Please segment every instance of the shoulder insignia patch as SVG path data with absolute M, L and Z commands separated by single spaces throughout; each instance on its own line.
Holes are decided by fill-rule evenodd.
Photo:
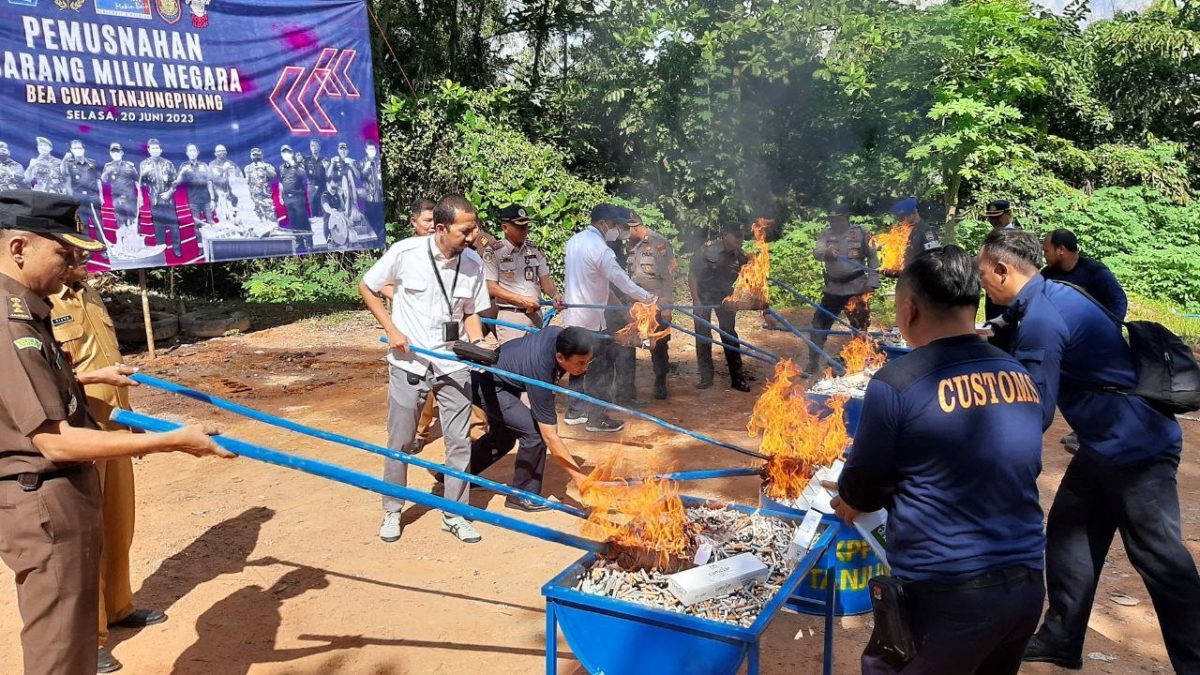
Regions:
M 27 337 L 16 338 L 13 342 L 18 350 L 27 349 L 35 349 L 40 351 L 43 347 L 43 344 L 41 340 L 35 337 Z
M 500 250 L 503 246 L 503 241 L 499 240 L 495 240 L 488 243 L 486 235 L 483 239 L 485 246 L 493 250 Z
M 73 316 L 69 314 L 59 317 L 52 319 L 52 326 L 57 327 L 73 321 Z
M 31 321 L 33 317 L 26 302 L 23 298 L 12 296 L 8 296 L 8 318 L 11 320 L 20 320 Z

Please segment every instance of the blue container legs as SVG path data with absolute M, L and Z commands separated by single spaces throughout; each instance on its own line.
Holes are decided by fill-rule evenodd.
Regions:
M 596 675 L 735 675 L 744 661 L 750 675 L 759 673 L 759 639 L 766 627 L 836 539 L 839 529 L 836 525 L 821 536 L 811 552 L 801 560 L 775 597 L 765 607 L 754 624 L 746 628 L 628 602 L 583 593 L 573 589 L 579 578 L 586 573 L 595 558 L 592 554 L 586 555 L 545 585 L 542 590 L 547 602 L 546 655 L 546 674 L 553 675 L 557 672 L 557 632 L 560 628 L 575 657 L 589 673 Z M 825 672 L 832 673 L 832 650 L 827 648 Z
M 825 615 L 827 599 L 830 589 L 836 590 L 833 614 L 840 616 L 863 614 L 871 611 L 871 601 L 867 584 L 870 579 L 887 571 L 883 563 L 854 528 L 842 526 L 824 559 L 811 569 L 788 602 L 789 608 L 801 613 L 818 616 Z M 760 505 L 764 508 L 787 513 L 804 513 L 774 500 L 764 495 L 760 495 Z M 821 522 L 832 525 L 842 523 L 834 515 L 823 515 Z

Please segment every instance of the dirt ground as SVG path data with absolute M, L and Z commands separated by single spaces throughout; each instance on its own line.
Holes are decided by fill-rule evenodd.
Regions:
M 377 538 L 381 504 L 373 494 L 244 459 L 228 461 L 157 455 L 137 462 L 138 529 L 133 551 L 133 574 L 138 606 L 167 610 L 169 622 L 139 631 L 116 630 L 111 645 L 128 673 L 232 675 L 246 673 L 467 673 L 522 674 L 544 672 L 545 617 L 541 586 L 582 554 L 578 551 L 484 525 L 481 544 L 462 545 L 441 530 L 438 515 L 420 507 L 406 510 L 404 537 L 388 545 Z M 365 313 L 301 321 L 244 335 L 179 346 L 152 362 L 138 354 L 127 359 L 146 371 L 317 427 L 381 444 L 385 441 L 385 366 L 377 328 Z M 1100 585 L 1086 648 L 1085 673 L 1170 672 L 1153 608 L 1119 543 L 1115 544 Z M 672 340 L 671 399 L 663 402 L 650 399 L 648 354 L 639 353 L 639 386 L 647 411 L 713 437 L 754 447 L 744 428 L 754 400 L 770 371 L 763 363 L 749 362 L 757 381 L 751 394 L 730 390 L 719 354 L 717 387 L 698 392 L 691 338 Z M 138 410 L 171 418 L 216 421 L 227 434 L 378 475 L 382 458 L 248 421 L 187 399 L 141 386 L 132 397 Z M 574 454 L 589 463 L 616 448 L 658 457 L 683 469 L 750 465 L 748 458 L 633 419 L 617 438 L 561 427 Z M 762 673 L 820 673 L 823 620 L 785 613 L 775 619 L 762 640 Z M 1185 538 L 1194 556 L 1200 557 L 1200 462 L 1197 423 L 1184 421 L 1186 449 L 1179 473 Z M 0 673 L 20 673 L 19 625 L 10 572 L 0 570 Z M 854 673 L 869 632 L 867 616 L 841 619 L 835 635 L 836 673 Z M 1057 441 L 1066 431 L 1060 420 L 1046 435 L 1042 501 L 1048 507 L 1069 458 Z M 752 477 L 687 484 L 685 492 L 755 503 L 758 485 Z M 759 329 L 757 317 L 741 315 L 745 338 L 784 355 L 804 355 L 799 342 L 787 334 Z M 522 514 L 502 508 L 502 497 L 475 489 L 471 503 L 572 532 L 579 522 L 563 513 Z M 583 672 L 560 633 L 558 673 Z M 568 502 L 563 473 L 548 467 L 547 493 Z M 487 473 L 496 480 L 508 481 L 512 468 L 511 455 Z M 420 469 L 410 474 L 414 487 L 428 491 L 432 478 Z M 1115 593 L 1135 599 L 1133 607 L 1115 603 Z M 422 456 L 440 461 L 439 442 Z M 1033 666 L 1027 673 L 1054 673 L 1050 666 Z

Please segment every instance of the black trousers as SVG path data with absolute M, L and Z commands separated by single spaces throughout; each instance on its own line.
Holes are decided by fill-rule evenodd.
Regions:
M 472 443 L 470 470 L 472 474 L 478 475 L 509 453 L 515 445 L 519 445 L 511 487 L 541 494 L 547 451 L 547 447 L 529 407 L 521 401 L 520 394 L 505 387 L 496 385 L 492 375 L 485 373 L 473 376 L 478 379 L 477 403 L 485 409 L 488 421 L 488 433 Z
M 617 398 L 631 400 L 636 399 L 636 386 L 635 381 L 637 360 L 635 347 L 623 346 L 618 346 L 616 355 L 615 372 L 615 389 Z M 654 344 L 650 351 L 653 371 L 656 383 L 664 383 L 669 370 L 669 336 Z M 660 319 L 658 325 L 660 331 L 668 325 Z
M 161 202 L 152 206 L 152 215 L 155 232 L 156 244 L 161 245 L 169 245 L 176 256 L 182 256 L 181 237 L 176 208 L 173 203 Z M 168 232 L 171 236 L 168 243 Z
M 711 341 L 696 338 L 696 351 L 699 374 L 701 383 L 712 382 L 714 371 Z M 725 346 L 724 354 L 732 382 L 741 382 L 744 378 L 742 356 L 740 352 L 727 348 L 731 346 L 738 347 L 738 343 L 723 335 L 720 338 Z M 723 309 L 715 310 L 718 328 L 735 338 L 739 337 L 736 330 L 736 312 Z M 714 310 L 705 308 L 694 311 L 699 318 L 710 323 Z M 694 321 L 695 332 L 701 335 L 711 336 L 712 332 L 707 326 L 698 321 Z
M 1040 571 L 1017 567 L 1008 570 L 1020 573 L 1018 578 L 998 581 L 992 585 L 964 590 L 921 584 L 906 585 L 913 638 L 917 648 L 915 657 L 907 663 L 893 662 L 878 646 L 877 637 L 873 635 L 861 658 L 862 675 L 888 675 L 898 673 L 910 675 L 1015 675 L 1020 669 L 1022 655 L 1038 621 L 1044 595 L 1044 587 Z
M 585 376 L 570 376 L 569 389 L 606 401 L 612 401 L 617 353 L 620 348 L 610 339 L 596 340 L 591 363 Z M 606 408 L 571 397 L 567 407 L 567 417 L 585 416 L 593 422 L 607 418 Z
M 816 310 L 813 317 L 812 328 L 821 331 L 829 330 L 834 324 L 834 317 L 845 311 L 849 323 L 856 329 L 864 331 L 868 329 L 870 320 L 870 312 L 868 303 L 864 301 L 850 307 L 850 301 L 861 295 L 839 295 L 825 292 L 822 296 L 820 306 L 829 312 L 829 314 Z M 821 356 L 815 351 L 810 348 L 808 372 L 816 372 L 822 361 Z M 823 349 L 829 336 L 823 332 L 816 332 L 811 335 L 811 340 L 818 348 Z
M 1131 465 L 1105 466 L 1082 452 L 1072 459 L 1061 482 L 1047 520 L 1047 585 L 1049 608 L 1037 636 L 1049 645 L 1076 655 L 1082 653 L 1089 616 L 1103 564 L 1116 532 L 1120 532 L 1130 562 L 1142 578 L 1155 608 L 1172 665 L 1178 674 L 1200 675 L 1200 574 L 1182 539 L 1180 509 L 1176 476 L 1180 458 L 1179 447 L 1151 459 Z

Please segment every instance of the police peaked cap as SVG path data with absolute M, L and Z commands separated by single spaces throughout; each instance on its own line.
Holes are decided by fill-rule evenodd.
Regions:
M 506 206 L 499 211 L 499 221 L 502 223 L 509 223 L 520 226 L 524 226 L 529 224 L 531 220 L 528 216 L 525 208 L 514 204 Z
M 52 236 L 70 246 L 87 251 L 102 251 L 105 245 L 87 235 L 78 217 L 79 201 L 71 197 L 45 192 L 25 190 L 0 191 L 0 228 L 11 229 Z

